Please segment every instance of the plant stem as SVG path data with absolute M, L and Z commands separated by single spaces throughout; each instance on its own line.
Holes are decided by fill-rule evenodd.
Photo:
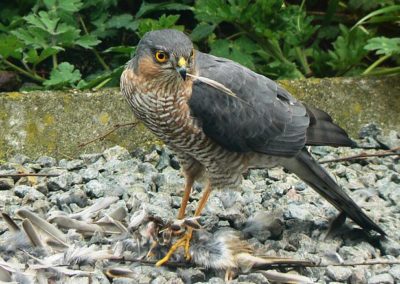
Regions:
M 46 79 L 37 75 L 32 74 L 19 67 L 11 62 L 5 59 L 3 61 L 4 63 L 18 72 L 38 82 L 42 82 Z
M 58 64 L 57 55 L 55 54 L 52 55 L 53 69 L 56 68 L 57 68 Z M 56 40 L 54 36 L 53 36 L 51 40 L 52 42 L 52 46 L 55 46 L 56 44 Z
M 363 75 L 368 75 L 369 73 L 383 62 L 389 58 L 390 58 L 391 55 L 387 54 L 387 55 L 381 57 L 369 66 L 362 74 Z
M 385 75 L 396 74 L 400 74 L 400 67 L 395 67 L 391 68 L 385 68 L 383 69 L 370 72 L 367 74 L 361 74 L 365 76 Z
M 102 66 L 106 71 L 110 71 L 111 70 L 109 66 L 108 66 L 100 55 L 95 48 L 92 47 L 91 50 L 94 54 L 96 58 Z M 79 20 L 85 33 L 86 34 L 88 35 L 89 33 L 85 24 L 82 17 L 80 16 L 79 15 Z
M 305 75 L 309 75 L 312 74 L 312 71 L 307 61 L 307 59 L 305 55 L 303 50 L 299 47 L 296 47 L 295 50 L 297 56 L 299 61 L 302 66 L 303 69 L 305 73 Z

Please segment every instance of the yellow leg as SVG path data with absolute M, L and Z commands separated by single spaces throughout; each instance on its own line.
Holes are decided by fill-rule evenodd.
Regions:
M 185 211 L 187 206 L 194 181 L 193 177 L 190 176 L 186 178 L 186 182 L 184 191 L 184 195 L 182 199 L 181 206 L 179 210 L 178 217 L 178 219 L 183 219 L 185 215 Z
M 188 228 L 188 230 L 181 239 L 178 240 L 170 249 L 164 258 L 163 258 L 156 263 L 156 266 L 160 266 L 162 265 L 169 260 L 172 255 L 178 248 L 183 246 L 185 250 L 185 257 L 187 260 L 190 259 L 189 249 L 190 247 L 190 241 L 192 237 L 193 228 Z M 197 208 L 194 215 L 195 217 L 200 216 L 200 215 L 206 204 L 211 192 L 211 187 L 210 183 L 208 183 L 204 192 L 200 200 Z

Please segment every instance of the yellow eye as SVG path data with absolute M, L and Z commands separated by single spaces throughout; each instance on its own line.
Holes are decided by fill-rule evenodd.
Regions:
M 155 54 L 155 56 L 156 60 L 160 63 L 165 63 L 168 59 L 168 54 L 167 56 L 166 52 L 162 51 L 157 51 Z

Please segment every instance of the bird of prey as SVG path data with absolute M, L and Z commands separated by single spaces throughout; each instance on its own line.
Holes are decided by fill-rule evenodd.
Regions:
M 122 93 L 132 108 L 135 115 L 141 121 L 172 150 L 177 154 L 185 177 L 184 195 L 177 219 L 183 219 L 194 181 L 204 176 L 207 181 L 204 191 L 194 215 L 199 217 L 213 188 L 227 190 L 238 187 L 241 183 L 243 173 L 249 169 L 281 166 L 294 173 L 337 208 L 341 217 L 349 217 L 365 230 L 373 230 L 385 236 L 384 231 L 365 214 L 361 209 L 349 196 L 312 157 L 305 147 L 309 145 L 350 146 L 356 145 L 341 127 L 335 124 L 327 113 L 296 100 L 289 92 L 273 81 L 233 61 L 200 52 L 194 49 L 192 41 L 183 32 L 168 29 L 147 32 L 139 42 L 135 55 L 127 64 L 121 78 L 120 85 Z M 187 253 L 192 232 L 190 228 L 185 235 L 174 244 L 169 252 L 157 265 L 165 263 L 177 248 L 184 246 Z

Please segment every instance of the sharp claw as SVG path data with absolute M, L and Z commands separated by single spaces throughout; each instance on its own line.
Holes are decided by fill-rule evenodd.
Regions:
M 156 263 L 157 268 L 158 267 L 162 265 L 168 261 L 176 250 L 180 247 L 184 247 L 185 254 L 185 258 L 186 260 L 190 260 L 191 257 L 189 251 L 190 246 L 190 242 L 192 235 L 192 230 L 189 230 L 186 234 L 173 245 L 168 252 L 164 257 Z

